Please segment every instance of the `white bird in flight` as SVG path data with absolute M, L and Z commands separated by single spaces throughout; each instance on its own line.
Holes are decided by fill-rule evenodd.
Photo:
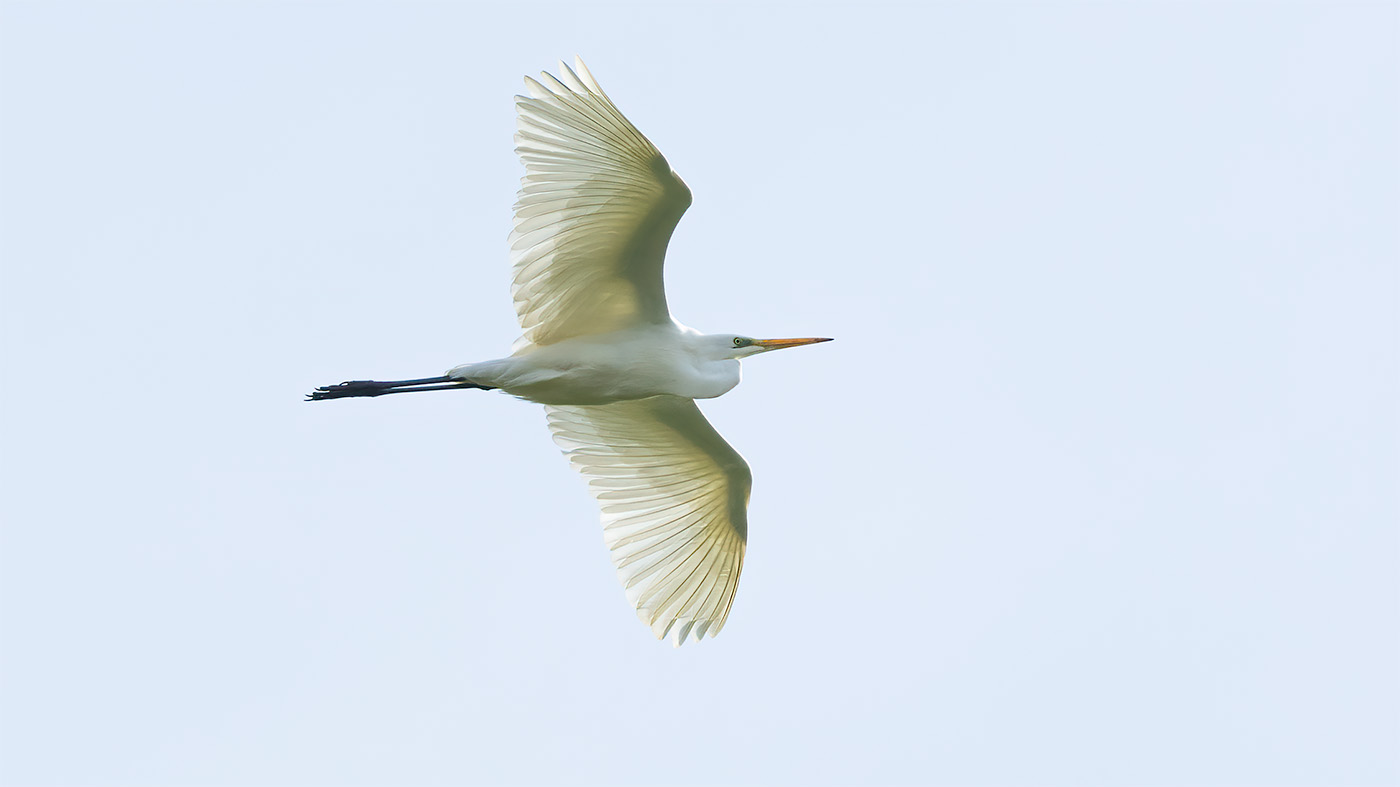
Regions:
M 310 400 L 454 389 L 497 390 L 545 405 L 550 430 L 601 506 L 605 540 L 630 602 L 658 638 L 672 637 L 674 644 L 719 634 L 730 610 L 745 554 L 751 473 L 746 461 L 708 423 L 693 400 L 720 396 L 740 383 L 740 359 L 768 351 L 828 341 L 824 338 L 758 339 L 732 334 L 706 335 L 680 324 L 669 314 L 663 284 L 663 258 L 673 230 L 692 201 L 691 192 L 662 155 L 617 109 L 578 57 L 573 70 L 560 62 L 560 77 L 524 78 L 530 97 L 517 96 L 517 151 L 525 168 L 510 235 L 513 301 L 523 333 L 509 357 L 457 366 L 443 376 L 399 381 L 351 381 L 315 389 Z

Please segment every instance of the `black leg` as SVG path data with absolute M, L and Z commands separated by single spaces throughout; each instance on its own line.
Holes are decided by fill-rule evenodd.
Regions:
M 394 393 L 456 389 L 468 389 L 493 390 L 493 388 L 445 376 L 440 377 L 393 381 L 373 381 L 367 380 L 343 382 L 337 385 L 319 387 L 306 397 L 308 401 L 318 401 L 328 399 L 354 397 L 372 397 Z
M 446 376 L 393 381 L 347 381 L 338 385 L 357 385 L 397 387 L 402 386 L 411 386 L 427 384 L 451 382 L 453 378 Z

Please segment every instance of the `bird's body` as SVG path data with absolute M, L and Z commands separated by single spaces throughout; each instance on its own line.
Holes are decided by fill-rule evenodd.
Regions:
M 721 355 L 726 349 L 733 349 L 733 337 L 708 336 L 675 323 L 636 327 L 599 335 L 575 337 L 545 346 L 527 345 L 506 358 L 461 365 L 446 372 L 448 377 L 484 385 L 537 403 L 559 405 L 599 405 L 663 395 L 673 395 L 693 399 L 715 398 L 734 388 L 741 381 L 739 360 Z
M 517 151 L 526 167 L 510 241 L 514 277 L 512 292 L 523 335 L 508 357 L 457 366 L 442 376 L 389 382 L 355 381 L 319 388 L 309 397 L 316 400 L 450 389 L 496 389 L 546 406 L 549 428 L 601 506 L 605 539 L 630 601 L 658 637 L 671 636 L 677 646 L 693 633 L 697 639 L 717 634 L 727 618 L 744 558 L 751 473 L 747 464 L 706 421 L 693 400 L 722 396 L 740 382 L 739 358 L 828 339 L 759 340 L 732 334 L 704 335 L 670 317 L 663 285 L 663 258 L 674 227 L 691 202 L 691 193 L 658 150 L 620 113 L 579 60 L 574 71 L 561 63 L 560 78 L 526 79 L 531 97 L 518 97 Z

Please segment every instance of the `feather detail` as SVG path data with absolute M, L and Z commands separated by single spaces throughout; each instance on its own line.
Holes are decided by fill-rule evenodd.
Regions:
M 742 457 L 714 430 L 691 399 L 663 396 L 600 406 L 547 406 L 548 423 L 556 441 L 588 482 L 589 489 L 601 506 L 605 541 L 631 604 L 658 638 L 670 636 L 677 647 L 693 634 L 695 639 L 717 635 L 725 623 L 736 590 L 746 545 L 747 507 L 752 475 Z
M 510 237 L 513 299 L 523 334 L 516 347 L 551 344 L 564 339 L 619 330 L 640 323 L 664 324 L 670 320 L 663 287 L 664 253 L 675 226 L 691 202 L 691 193 L 654 145 L 627 120 L 597 84 L 580 59 L 573 70 L 561 62 L 559 78 L 543 73 L 540 79 L 525 78 L 527 96 L 517 97 L 516 150 L 526 170 L 515 208 L 515 221 Z

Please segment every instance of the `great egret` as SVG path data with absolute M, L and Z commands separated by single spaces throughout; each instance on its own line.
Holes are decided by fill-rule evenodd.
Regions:
M 457 366 L 442 376 L 398 381 L 352 381 L 315 389 L 310 400 L 454 389 L 498 390 L 545 405 L 552 433 L 601 506 L 605 540 L 631 603 L 658 639 L 670 635 L 678 647 L 692 632 L 697 640 L 719 633 L 731 607 L 745 552 L 751 474 L 747 463 L 707 422 L 693 400 L 720 396 L 740 383 L 740 359 L 768 351 L 828 341 L 824 338 L 759 340 L 736 334 L 704 335 L 675 321 L 669 314 L 663 286 L 663 256 L 675 226 L 691 202 L 691 192 L 658 150 L 618 110 L 577 57 L 573 70 L 561 61 L 559 78 L 525 79 L 530 97 L 517 97 L 517 151 L 525 168 L 510 237 L 514 303 L 523 333 L 509 357 Z

